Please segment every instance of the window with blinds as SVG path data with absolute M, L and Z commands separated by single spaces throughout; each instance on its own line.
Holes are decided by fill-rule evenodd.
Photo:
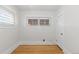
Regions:
M 49 25 L 49 19 L 40 19 L 40 25 Z
M 31 20 L 29 17 L 28 22 L 28 24 L 33 25 L 49 25 L 49 19 L 47 18 L 34 18 L 36 19 L 31 18 Z
M 28 19 L 28 24 L 33 25 L 38 25 L 38 19 Z
M 12 12 L 3 7 L 0 7 L 0 23 L 3 23 L 14 24 L 14 16 Z

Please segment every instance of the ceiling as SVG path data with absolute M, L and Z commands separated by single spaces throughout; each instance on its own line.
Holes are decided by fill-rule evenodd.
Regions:
M 59 5 L 15 5 L 16 8 L 20 11 L 54 11 L 58 10 L 61 6 Z

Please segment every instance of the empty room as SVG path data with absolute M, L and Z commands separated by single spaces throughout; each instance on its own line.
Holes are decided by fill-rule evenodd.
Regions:
M 78 37 L 79 33 L 79 5 L 74 5 L 76 6 L 72 5 L 0 5 L 0 54 L 76 54 L 74 53 L 78 54 L 79 52 L 79 35 Z

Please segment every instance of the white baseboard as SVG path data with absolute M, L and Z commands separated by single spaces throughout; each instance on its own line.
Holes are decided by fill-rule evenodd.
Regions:
M 72 54 L 69 50 L 68 52 L 68 48 L 67 50 L 64 46 L 57 42 L 57 45 L 59 45 L 59 47 L 63 49 L 65 55 L 66 54 Z
M 36 41 L 32 42 L 34 41 L 30 42 L 32 41 L 22 41 L 18 43 L 21 45 L 56 45 L 56 43 L 44 42 Z
M 16 43 L 8 49 L 1 54 L 10 54 L 21 44 L 18 43 Z

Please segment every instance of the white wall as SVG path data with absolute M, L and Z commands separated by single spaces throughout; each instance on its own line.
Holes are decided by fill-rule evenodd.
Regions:
M 15 21 L 16 21 L 15 25 L 6 26 L 4 25 L 6 24 L 2 24 L 5 26 L 2 26 L 0 24 L 0 53 L 5 53 L 10 52 L 13 46 L 16 46 L 17 42 L 20 41 L 22 45 L 23 44 L 51 44 L 55 44 L 57 40 L 57 44 L 58 44 L 66 51 L 64 52 L 79 53 L 79 35 L 78 37 L 79 33 L 79 6 L 62 6 L 64 7 L 60 9 L 56 14 L 56 16 L 54 12 L 48 11 L 22 11 L 18 14 L 20 15 L 19 18 L 20 16 L 19 20 L 16 16 Z M 41 25 L 35 26 L 29 26 L 27 22 L 27 17 L 50 17 L 50 25 L 48 26 L 39 26 Z M 18 15 L 16 9 L 11 6 L 4 6 L 8 8 L 13 12 L 14 12 L 17 17 Z M 46 40 L 46 42 L 44 43 L 43 42 L 42 40 L 45 38 Z M 62 36 L 59 34 L 61 33 L 65 34 Z M 18 23 L 19 21 L 19 25 Z
M 55 19 L 55 29 L 56 35 L 55 33 L 56 37 L 56 42 L 63 50 L 65 53 L 64 48 L 64 13 L 63 6 L 61 6 L 61 8 L 55 12 L 55 17 L 54 15 Z M 61 34 L 62 32 L 62 36 Z
M 65 15 L 64 13 L 65 17 L 65 28 L 64 33 L 65 31 L 64 39 L 65 37 L 64 41 L 65 43 L 65 47 L 72 53 L 79 53 L 79 6 L 75 5 L 77 6 L 72 5 L 74 6 L 64 6 Z
M 18 19 L 19 18 L 15 17 L 15 24 L 13 25 L 7 25 L 6 27 L 6 24 L 0 24 L 0 53 L 9 53 L 13 50 L 11 50 L 17 42 L 18 40 Z M 3 7 L 7 8 L 15 14 L 15 16 L 19 16 L 18 15 L 14 7 L 10 6 L 5 6 Z M 4 26 L 3 27 L 3 25 L 4 25 Z
M 57 43 L 64 51 L 64 53 L 79 53 L 78 50 L 79 52 L 79 46 L 78 48 L 79 43 L 77 42 L 79 41 L 78 38 L 79 40 L 78 34 L 79 36 L 78 30 L 79 30 L 78 26 L 79 24 L 78 20 L 79 22 L 78 18 L 79 20 L 79 6 L 62 6 L 62 8 L 56 12 L 56 22 L 55 20 L 56 27 L 56 39 Z M 63 33 L 63 35 L 59 34 L 62 33 Z
M 20 21 L 21 19 L 20 23 L 21 29 L 20 27 L 21 34 L 20 32 L 21 36 L 20 35 L 21 38 L 21 43 L 23 44 L 55 44 L 56 39 L 55 38 L 55 33 L 54 29 L 55 31 L 54 20 L 54 16 L 53 18 L 54 13 L 50 11 L 23 11 L 22 13 L 21 11 L 20 18 L 21 16 Z M 48 26 L 42 26 L 38 25 L 36 26 L 32 26 L 28 25 L 27 17 L 50 17 L 50 25 Z M 47 42 L 43 43 L 43 39 L 46 39 L 46 41 Z

